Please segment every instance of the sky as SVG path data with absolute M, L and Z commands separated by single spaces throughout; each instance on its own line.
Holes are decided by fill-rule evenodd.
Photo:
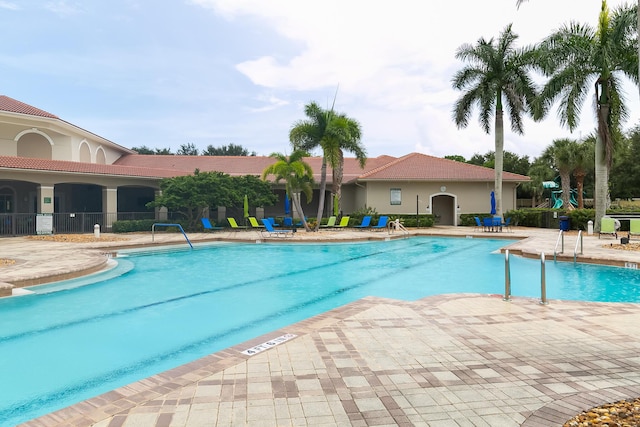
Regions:
M 531 45 L 572 20 L 596 27 L 601 0 L 529 0 L 517 8 L 515 0 L 427 2 L 423 0 L 326 0 L 319 2 L 297 0 L 131 0 L 0 0 L 0 31 L 4 42 L 0 51 L 0 93 L 46 111 L 124 147 L 170 148 L 174 153 L 184 144 L 193 144 L 200 150 L 236 143 L 262 156 L 275 152 L 290 153 L 289 129 L 304 117 L 304 106 L 312 101 L 350 116 L 362 125 L 362 143 L 370 158 L 384 154 L 399 157 L 415 151 L 434 156 L 484 154 L 494 149 L 494 133 L 485 134 L 478 123 L 477 109 L 467 127 L 459 130 L 452 118 L 452 107 L 462 92 L 452 89 L 451 78 L 465 64 L 454 57 L 461 44 L 475 44 L 479 38 L 496 38 L 510 22 L 519 38 L 516 46 Z M 524 120 L 525 135 L 514 134 L 505 118 L 505 150 L 534 159 L 556 138 L 584 138 L 595 130 L 592 100 L 587 99 L 578 128 L 572 133 L 560 126 L 555 108 L 543 122 Z M 630 116 L 625 129 L 639 124 L 640 101 L 637 89 L 629 82 L 625 87 Z M 611 9 L 626 3 L 620 0 L 608 0 Z

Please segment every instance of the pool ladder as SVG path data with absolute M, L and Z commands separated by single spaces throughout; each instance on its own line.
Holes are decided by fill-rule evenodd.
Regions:
M 560 254 L 564 253 L 564 231 L 560 230 L 556 243 L 554 250 L 554 262 L 557 261 L 557 254 L 560 253 Z M 574 265 L 577 261 L 578 247 L 579 245 L 580 249 L 579 255 L 583 255 L 583 239 L 582 230 L 579 230 L 578 235 L 574 249 L 573 255 L 574 261 Z M 558 252 L 558 245 L 561 244 L 561 250 L 562 251 Z
M 511 301 L 511 288 L 510 271 L 509 250 L 505 250 L 505 290 L 503 300 L 506 301 Z M 546 273 L 545 256 L 543 251 L 540 258 L 541 260 L 541 297 L 540 304 L 547 305 L 548 303 L 546 295 Z

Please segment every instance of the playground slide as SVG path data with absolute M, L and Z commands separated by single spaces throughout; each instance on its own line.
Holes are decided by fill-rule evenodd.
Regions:
M 554 209 L 558 209 L 562 208 L 563 204 L 563 203 L 562 199 L 556 199 L 556 200 L 552 208 Z

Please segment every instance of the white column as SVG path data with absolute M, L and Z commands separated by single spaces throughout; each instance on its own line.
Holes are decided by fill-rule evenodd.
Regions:
M 50 186 L 40 185 L 37 190 L 38 205 L 37 207 L 38 213 L 54 213 L 54 187 Z

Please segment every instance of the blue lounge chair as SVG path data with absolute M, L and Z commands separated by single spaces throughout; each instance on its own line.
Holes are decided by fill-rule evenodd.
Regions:
M 213 226 L 208 218 L 201 218 L 201 221 L 205 230 L 214 231 L 223 229 L 223 227 Z
M 362 220 L 361 224 L 355 226 L 354 228 L 364 229 L 365 228 L 369 228 L 372 217 L 370 216 L 364 216 Z
M 474 229 L 474 231 L 479 231 L 483 230 L 483 225 L 479 217 L 474 217 L 474 218 L 476 225 Z
M 387 216 L 380 216 L 376 225 L 371 227 L 371 229 L 376 230 L 387 228 L 388 218 Z
M 274 237 L 293 237 L 294 233 L 294 230 L 290 230 L 280 229 L 276 230 L 268 219 L 261 219 L 264 226 L 264 230 L 260 230 L 263 236 Z

